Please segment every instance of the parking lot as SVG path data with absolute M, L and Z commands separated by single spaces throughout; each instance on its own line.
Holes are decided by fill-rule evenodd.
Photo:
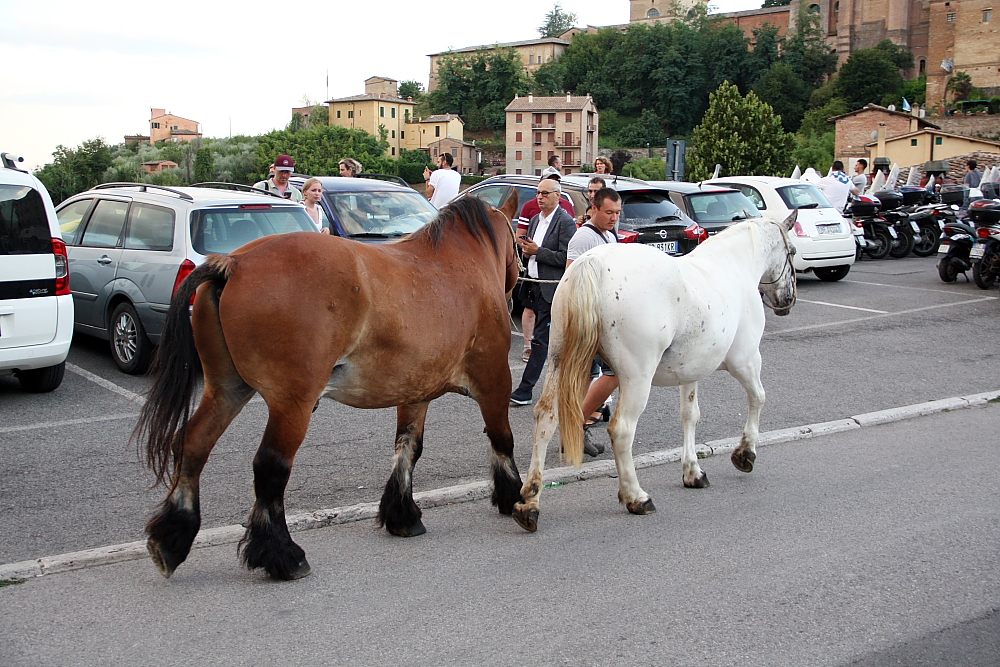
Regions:
M 798 303 L 787 318 L 769 313 L 762 347 L 764 385 L 768 393 L 760 429 L 769 430 L 842 418 L 853 414 L 999 388 L 995 343 L 1000 333 L 1000 292 L 981 290 L 961 277 L 957 283 L 943 284 L 936 275 L 935 258 L 861 261 L 842 282 L 823 283 L 808 275 L 800 277 Z M 144 519 L 163 496 L 128 440 L 150 379 L 121 374 L 112 362 L 105 341 L 76 336 L 62 387 L 50 394 L 34 395 L 21 392 L 14 378 L 0 378 L 0 449 L 5 459 L 0 474 L 0 564 L 143 538 Z M 293 513 L 377 500 L 390 469 L 395 425 L 394 410 L 361 411 L 323 399 L 297 457 L 286 497 L 287 512 Z M 424 454 L 415 470 L 414 487 L 418 491 L 487 478 L 487 442 L 475 402 L 451 394 L 432 403 L 427 420 Z M 243 522 L 252 502 L 251 462 L 266 419 L 266 407 L 258 397 L 248 406 L 217 445 L 202 477 L 203 528 Z M 719 372 L 701 383 L 699 442 L 740 434 L 746 414 L 745 395 L 732 377 Z M 656 388 L 637 430 L 635 452 L 680 446 L 676 389 Z M 531 409 L 511 408 L 516 460 L 523 474 L 530 453 Z M 515 383 L 521 374 L 520 337 L 514 337 L 510 361 Z M 942 443 L 942 459 L 961 456 L 961 443 Z

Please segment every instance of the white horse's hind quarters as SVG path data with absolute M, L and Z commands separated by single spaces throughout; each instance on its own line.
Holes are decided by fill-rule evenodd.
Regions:
M 558 423 L 565 457 L 578 467 L 583 457 L 582 403 L 588 383 L 591 360 L 598 352 L 615 372 L 620 383 L 620 398 L 608 428 L 619 478 L 619 500 L 635 515 L 655 512 L 653 502 L 638 484 L 631 450 L 637 422 L 646 405 L 652 385 L 680 387 L 683 434 L 683 482 L 686 487 L 701 488 L 709 485 L 695 454 L 695 428 L 700 418 L 696 383 L 717 369 L 726 369 L 746 390 L 750 409 L 740 445 L 731 456 L 737 470 L 753 471 L 761 408 L 766 397 L 760 379 L 761 361 L 759 346 L 765 321 L 761 294 L 778 315 L 786 314 L 794 303 L 796 286 L 786 234 L 795 224 L 797 210 L 782 223 L 744 221 L 709 239 L 688 255 L 676 259 L 645 245 L 610 244 L 588 251 L 568 268 L 553 299 L 550 341 L 551 369 L 535 411 L 534 442 L 529 472 L 512 515 L 525 530 L 536 531 L 545 451 Z

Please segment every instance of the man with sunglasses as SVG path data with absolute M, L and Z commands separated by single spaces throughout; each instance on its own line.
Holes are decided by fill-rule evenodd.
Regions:
M 540 211 L 531 218 L 526 235 L 518 238 L 518 243 L 527 261 L 528 278 L 549 281 L 558 281 L 565 271 L 568 245 L 577 228 L 573 216 L 560 207 L 561 187 L 558 180 L 543 179 L 538 182 L 536 197 Z M 556 282 L 534 282 L 529 280 L 522 283 L 521 300 L 536 313 L 532 342 L 532 350 L 518 387 L 511 395 L 511 402 L 516 405 L 526 405 L 531 402 L 533 386 L 537 383 L 547 356 L 552 301 L 557 286 Z

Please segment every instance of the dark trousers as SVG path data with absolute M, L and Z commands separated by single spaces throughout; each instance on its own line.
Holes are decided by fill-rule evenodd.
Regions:
M 536 318 L 532 342 L 532 351 L 523 373 L 521 381 L 514 395 L 520 398 L 530 398 L 534 387 L 540 376 L 547 357 L 551 317 L 551 304 L 541 295 L 541 286 L 537 283 L 526 283 L 521 296 L 527 295 L 525 306 L 535 311 Z

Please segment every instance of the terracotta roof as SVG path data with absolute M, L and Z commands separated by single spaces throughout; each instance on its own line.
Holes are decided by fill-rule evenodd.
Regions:
M 913 132 L 885 138 L 886 143 L 898 140 L 905 139 L 924 134 L 930 134 L 936 136 L 942 136 L 988 144 L 1000 147 L 1000 141 L 990 140 L 972 136 L 955 134 L 939 130 L 938 128 L 926 128 Z M 866 147 L 870 146 L 877 145 L 879 141 L 873 141 L 865 144 Z
M 568 102 L 566 96 L 547 97 L 533 96 L 516 97 L 506 106 L 505 111 L 549 111 L 582 110 L 588 103 L 592 103 L 592 99 L 588 96 L 572 96 Z
M 494 50 L 492 49 L 546 44 L 550 43 L 555 44 L 568 45 L 572 42 L 568 40 L 553 37 L 504 43 L 497 43 L 485 45 L 465 47 L 457 49 L 451 49 L 437 53 L 428 54 L 429 57 L 443 55 L 449 53 L 459 53 L 474 52 L 482 50 Z
M 416 122 L 447 122 L 454 119 L 462 120 L 459 115 L 455 114 L 443 114 L 439 115 L 435 115 L 429 116 Z
M 326 101 L 327 104 L 335 103 L 352 102 L 375 101 L 380 100 L 392 103 L 416 105 L 413 101 L 408 100 L 392 96 L 381 97 L 375 94 L 369 93 L 357 95 L 348 97 L 329 100 Z
M 874 111 L 900 116 L 909 120 L 915 118 L 923 125 L 937 129 L 941 128 L 929 121 L 925 118 L 915 117 L 908 112 L 894 111 L 882 106 L 870 103 L 860 109 L 836 116 L 827 119 L 827 121 L 832 123 L 840 119 L 859 114 L 863 112 Z
M 431 142 L 426 145 L 431 146 L 445 142 L 451 142 L 459 144 L 470 147 L 476 147 L 476 144 L 453 138 L 449 137 L 444 138 Z
M 171 130 L 170 133 L 172 135 L 201 135 L 202 133 L 185 129 L 177 129 L 175 130 Z

